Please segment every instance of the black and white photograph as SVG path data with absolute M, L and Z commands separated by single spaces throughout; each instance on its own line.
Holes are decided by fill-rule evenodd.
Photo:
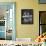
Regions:
M 22 9 L 21 12 L 21 24 L 33 24 L 33 9 Z

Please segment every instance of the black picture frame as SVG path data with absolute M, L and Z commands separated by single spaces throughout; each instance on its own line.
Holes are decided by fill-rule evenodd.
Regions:
M 21 24 L 33 24 L 33 9 L 21 9 Z
M 46 4 L 46 0 L 39 0 L 39 4 Z

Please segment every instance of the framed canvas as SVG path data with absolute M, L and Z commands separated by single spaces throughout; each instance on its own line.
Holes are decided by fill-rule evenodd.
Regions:
M 22 9 L 21 12 L 21 24 L 33 24 L 33 9 Z
M 15 5 L 16 7 L 15 3 L 16 2 L 0 2 L 0 40 L 15 40 Z
M 39 3 L 42 4 L 46 4 L 46 0 L 39 0 Z

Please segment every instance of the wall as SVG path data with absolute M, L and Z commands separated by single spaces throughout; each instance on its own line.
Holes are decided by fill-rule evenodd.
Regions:
M 20 0 L 16 2 L 17 6 L 16 5 L 17 11 L 16 9 L 17 13 L 17 17 L 16 15 L 17 21 L 16 20 L 17 24 L 17 37 L 20 38 L 26 38 L 24 37 L 29 38 L 36 38 L 38 35 L 38 30 L 39 32 L 38 25 L 38 7 L 37 0 L 36 1 L 34 0 Z M 21 9 L 33 9 L 33 15 L 34 13 L 33 18 L 34 24 L 28 25 L 22 25 L 21 22 Z
M 33 0 L 20 0 L 15 3 L 18 4 L 17 7 L 17 17 L 16 15 L 17 21 L 17 37 L 20 38 L 26 38 L 24 37 L 29 38 L 35 38 L 37 36 L 38 26 L 37 27 L 38 23 L 38 11 L 37 13 L 38 9 L 37 10 L 38 6 L 36 5 L 37 3 Z M 28 25 L 22 25 L 21 22 L 21 9 L 33 9 L 34 10 L 33 13 L 34 13 L 33 17 L 34 24 Z M 36 12 L 34 12 L 34 11 L 35 11 Z
M 19 38 L 26 38 L 24 37 L 29 38 L 36 38 L 38 36 L 39 32 L 39 10 L 45 10 L 46 9 L 46 5 L 42 5 L 38 4 L 38 0 L 2 0 L 4 1 L 0 1 L 1 2 L 16 2 L 16 37 Z M 27 25 L 22 25 L 21 22 L 21 9 L 33 9 L 33 24 Z

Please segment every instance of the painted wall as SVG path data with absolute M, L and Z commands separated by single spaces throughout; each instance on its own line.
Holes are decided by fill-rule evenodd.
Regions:
M 16 8 L 18 9 L 16 11 L 17 11 L 17 15 L 16 18 L 17 18 L 17 21 L 16 21 L 17 22 L 17 36 L 18 38 L 25 38 L 26 37 L 26 38 L 35 38 L 37 36 L 38 26 L 37 25 L 38 25 L 38 12 L 37 11 L 38 11 L 38 6 L 37 6 L 38 4 L 37 5 L 35 3 L 37 3 L 37 2 L 34 2 L 34 0 L 20 0 L 15 3 L 18 4 Z M 31 24 L 31 25 L 23 25 L 21 24 L 21 9 L 32 9 L 35 10 L 33 11 L 34 15 L 33 15 L 33 18 L 34 18 L 33 21 L 34 21 L 34 24 Z M 34 12 L 34 11 L 36 11 Z M 36 7 L 35 6 L 36 6 Z
M 38 2 L 38 0 L 2 0 L 4 1 L 1 0 L 0 2 L 16 2 L 16 37 L 19 38 L 36 38 L 38 36 L 39 32 L 39 10 L 46 10 L 46 5 L 40 5 Z M 21 22 L 21 9 L 33 9 L 33 24 L 27 25 L 22 25 Z
M 39 32 L 38 25 L 38 7 L 37 0 L 36 1 L 34 0 L 20 0 L 15 3 L 18 4 L 16 8 L 17 8 L 16 13 L 17 11 L 17 17 L 16 15 L 17 21 L 16 20 L 17 24 L 17 37 L 20 38 L 26 38 L 24 37 L 29 38 L 34 38 L 38 36 L 38 30 Z M 21 9 L 33 9 L 34 10 L 33 13 L 34 14 L 33 17 L 34 24 L 28 25 L 22 25 L 21 22 Z

